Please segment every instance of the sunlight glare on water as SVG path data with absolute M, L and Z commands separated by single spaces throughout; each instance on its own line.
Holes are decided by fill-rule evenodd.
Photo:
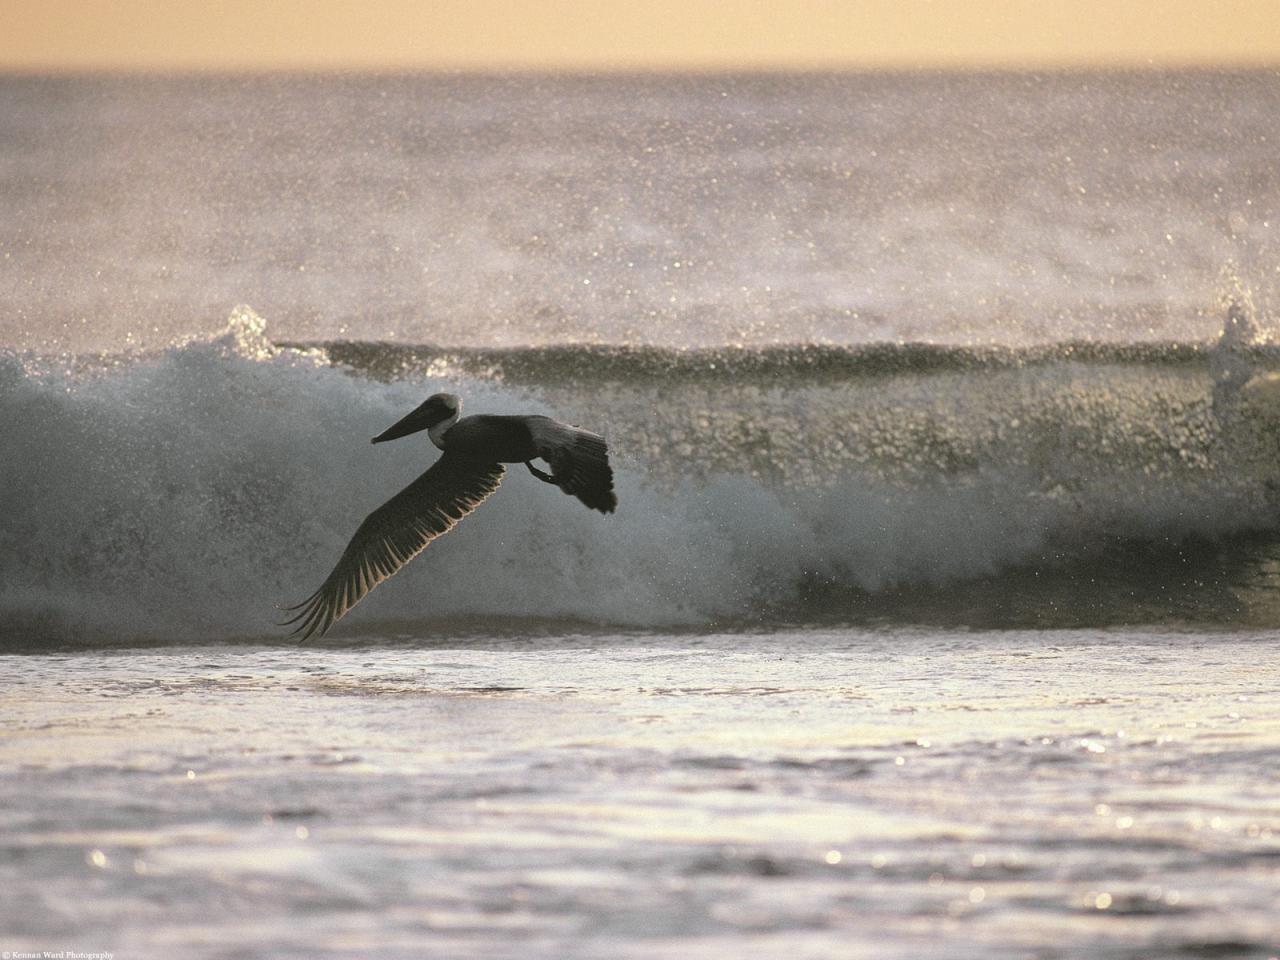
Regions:
M 1280 895 L 1280 797 L 1269 759 L 1280 745 L 1274 674 L 1258 668 L 1279 652 L 1273 637 L 1062 633 L 955 634 L 898 630 L 627 638 L 602 635 L 520 642 L 472 638 L 464 645 L 297 651 L 215 649 L 3 659 L 4 700 L 11 732 L 0 747 L 8 854 L 0 878 L 24 898 L 6 945 L 112 946 L 122 955 L 149 957 L 208 944 L 281 956 L 416 956 L 422 945 L 464 956 L 773 956 L 787 943 L 806 955 L 969 957 L 1202 955 L 1269 956 Z M 89 881 L 93 899 L 72 894 Z

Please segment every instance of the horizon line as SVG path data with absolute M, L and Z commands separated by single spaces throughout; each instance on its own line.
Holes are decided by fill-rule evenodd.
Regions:
M 826 76 L 958 74 L 986 75 L 1001 74 L 1250 73 L 1280 72 L 1280 59 L 1241 58 L 1227 60 L 1195 59 L 1050 59 L 1019 61 L 1005 60 L 921 63 L 847 63 L 816 61 L 807 63 L 772 64 L 690 63 L 652 64 L 585 64 L 556 66 L 547 64 L 386 64 L 358 63 L 234 64 L 218 63 L 121 65 L 108 63 L 64 64 L 0 64 L 0 77 L 10 78 L 233 77 L 310 76 L 392 77 L 461 77 L 494 78 L 526 76 L 580 78 L 633 77 L 679 77 Z

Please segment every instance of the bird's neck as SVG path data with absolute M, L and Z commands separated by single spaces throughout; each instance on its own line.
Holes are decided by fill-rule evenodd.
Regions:
M 429 428 L 428 432 L 430 439 L 435 446 L 443 451 L 445 447 L 444 437 L 447 432 L 458 420 L 458 414 L 456 411 L 452 416 Z

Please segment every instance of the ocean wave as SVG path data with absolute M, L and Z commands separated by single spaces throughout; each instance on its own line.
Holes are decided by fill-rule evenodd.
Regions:
M 399 379 L 409 375 L 459 375 L 537 385 L 567 380 L 628 383 L 721 382 L 744 378 L 824 382 L 863 377 L 1030 368 L 1075 363 L 1115 366 L 1197 367 L 1210 365 L 1220 357 L 1218 342 L 1142 342 L 1068 341 L 1019 347 L 1000 345 L 973 346 L 919 342 L 851 344 L 788 344 L 681 348 L 587 343 L 511 348 L 463 348 L 370 341 L 333 340 L 281 344 L 287 348 L 320 351 L 333 362 L 379 380 Z M 1252 365 L 1280 366 L 1280 346 L 1267 342 L 1249 342 L 1237 347 Z
M 1188 619 L 1268 621 L 1274 616 L 1280 404 L 1272 347 L 1246 339 L 1225 344 L 1066 345 L 1026 352 L 903 346 L 666 352 L 593 347 L 462 353 L 376 344 L 273 344 L 253 312 L 240 309 L 223 335 L 146 355 L 72 359 L 0 354 L 0 626 L 7 648 L 47 643 L 276 637 L 276 604 L 301 599 L 324 577 L 362 517 L 422 471 L 434 453 L 414 441 L 371 448 L 366 441 L 435 389 L 460 393 L 469 412 L 519 410 L 548 413 L 604 431 L 611 441 L 621 507 L 605 519 L 514 470 L 493 500 L 356 608 L 337 636 L 394 623 L 422 632 L 441 624 L 560 621 L 616 627 L 693 628 L 840 617 L 1006 623 Z

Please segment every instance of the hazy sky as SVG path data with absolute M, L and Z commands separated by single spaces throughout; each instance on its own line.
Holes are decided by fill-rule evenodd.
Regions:
M 659 69 L 1063 65 L 1280 64 L 1280 0 L 617 0 L 123 0 L 0 0 L 0 69 L 282 69 L 315 68 L 398 69 Z

